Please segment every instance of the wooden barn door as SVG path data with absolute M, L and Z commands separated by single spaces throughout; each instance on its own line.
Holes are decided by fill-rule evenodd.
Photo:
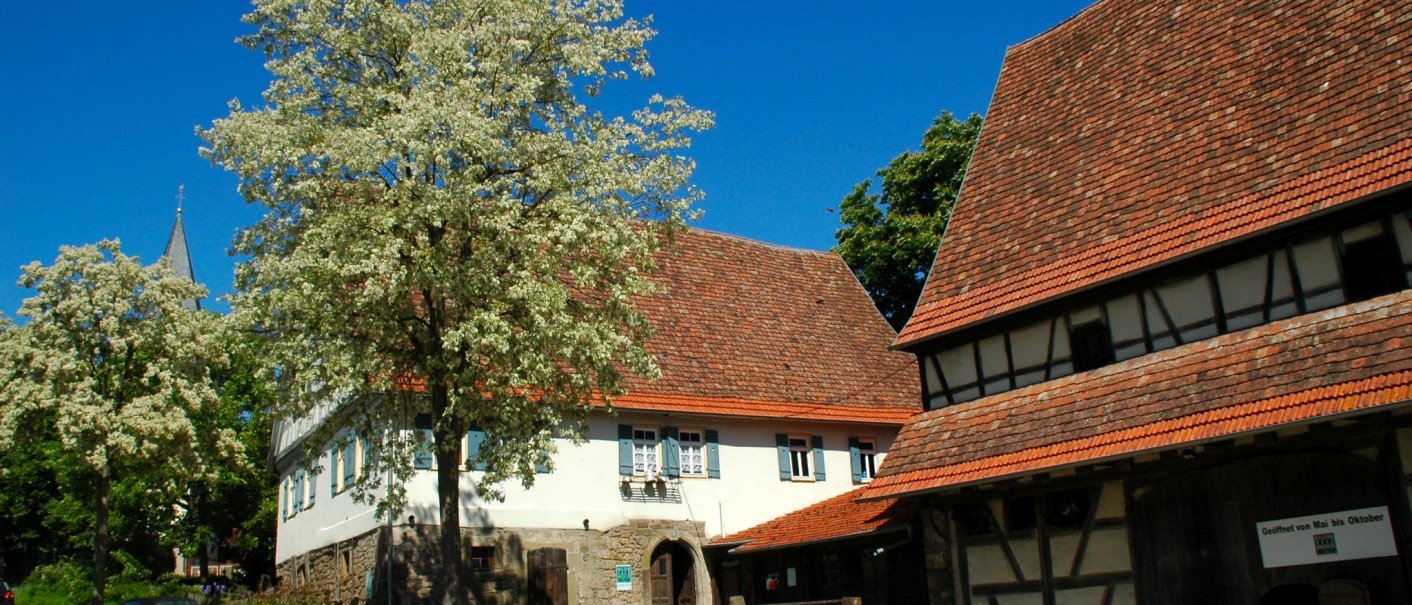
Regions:
M 1256 527 L 1261 522 L 1385 506 L 1399 516 L 1397 500 L 1391 497 L 1382 470 L 1369 461 L 1344 454 L 1324 452 L 1284 454 L 1253 458 L 1174 476 L 1157 484 L 1137 499 L 1131 512 L 1131 542 L 1137 589 L 1144 605 L 1186 605 L 1194 603 L 1278 603 L 1358 601 L 1359 594 L 1347 586 L 1360 587 L 1372 603 L 1406 604 L 1409 600 L 1400 559 L 1392 556 L 1335 560 L 1312 564 L 1264 567 Z
M 529 605 L 568 605 L 567 574 L 567 560 L 565 548 L 540 548 L 528 552 L 528 565 L 530 592 L 529 597 Z

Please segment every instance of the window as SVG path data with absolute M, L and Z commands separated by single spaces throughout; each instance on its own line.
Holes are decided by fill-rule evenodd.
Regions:
M 811 453 L 806 438 L 789 437 L 789 445 L 791 478 L 796 479 L 812 479 L 812 475 L 810 469 L 810 462 L 809 458 Z
M 306 509 L 310 508 L 314 505 L 317 486 L 317 475 L 305 471 L 301 471 L 300 499 L 302 507 Z
M 1377 221 L 1341 232 L 1340 237 L 1344 247 L 1341 262 L 1346 295 L 1350 301 L 1364 300 L 1404 289 L 1408 287 L 1402 261 L 1395 241 L 1385 235 L 1382 224 Z
M 705 442 L 703 432 L 695 429 L 684 429 L 679 432 L 678 448 L 679 447 L 680 472 L 682 476 L 699 477 L 707 477 L 707 469 L 705 461 Z
M 419 440 L 415 448 L 414 454 L 413 467 L 419 470 L 429 470 L 434 468 L 435 461 L 434 450 L 434 439 L 432 418 L 430 414 L 418 414 L 415 420 L 417 432 L 413 437 Z
M 855 437 L 850 439 L 850 454 L 852 466 L 853 482 L 858 483 L 871 481 L 876 475 L 876 455 L 875 440 L 870 437 Z
M 718 431 L 692 428 L 684 430 L 669 426 L 661 427 L 637 427 L 621 423 L 618 427 L 619 455 L 619 476 L 629 481 L 634 477 L 642 477 L 650 481 L 662 477 L 675 479 L 684 476 L 693 477 L 720 478 L 719 452 L 720 448 Z
M 775 435 L 779 460 L 779 476 L 781 481 L 822 481 L 826 479 L 824 460 L 823 440 L 822 436 L 792 435 L 781 433 Z
M 653 428 L 634 428 L 632 430 L 632 447 L 633 475 L 649 477 L 655 477 L 660 470 L 660 465 L 657 430 Z
M 1075 372 L 1082 372 L 1109 364 L 1114 361 L 1114 352 L 1111 337 L 1106 325 L 1101 319 L 1073 325 L 1070 329 L 1070 340 L 1072 348 L 1072 359 Z
M 298 512 L 300 508 L 295 498 L 296 494 L 296 481 L 297 474 L 287 477 L 284 487 L 284 495 L 283 499 L 284 509 L 284 516 L 286 519 L 295 516 Z
M 469 560 L 470 564 L 470 569 L 474 572 L 489 572 L 494 570 L 495 554 L 495 546 L 473 546 L 470 550 Z

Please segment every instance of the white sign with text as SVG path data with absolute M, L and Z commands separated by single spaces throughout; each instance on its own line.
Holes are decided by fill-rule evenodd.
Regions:
M 1264 567 L 1270 568 L 1397 555 L 1388 506 L 1378 507 L 1277 520 L 1257 522 L 1256 526 Z

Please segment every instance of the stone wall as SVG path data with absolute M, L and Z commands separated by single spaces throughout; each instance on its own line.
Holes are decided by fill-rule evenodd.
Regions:
M 700 557 L 705 525 L 696 521 L 637 520 L 606 530 L 462 528 L 462 577 L 479 605 L 519 605 L 529 602 L 529 572 L 525 565 L 531 551 L 542 548 L 564 548 L 567 561 L 567 591 L 570 603 L 626 605 L 648 603 L 647 572 L 652 549 L 664 541 L 676 541 L 692 553 L 699 603 L 710 603 L 710 581 Z M 298 555 L 277 565 L 280 582 L 313 590 L 328 602 L 342 604 L 387 603 L 385 527 L 340 543 Z M 433 525 L 399 525 L 394 527 L 394 603 L 407 604 L 433 601 L 433 581 L 439 570 L 438 527 Z M 632 565 L 632 591 L 619 591 L 616 586 L 615 567 L 621 564 Z M 370 573 L 372 577 L 373 599 L 365 600 Z
M 366 603 L 385 602 L 385 598 L 367 600 L 368 573 L 373 573 L 374 587 L 380 589 L 385 575 L 377 572 L 385 569 L 385 529 L 379 529 L 333 545 L 305 553 L 278 564 L 277 573 L 280 583 L 306 589 L 323 596 L 325 602 L 342 605 L 362 605 Z

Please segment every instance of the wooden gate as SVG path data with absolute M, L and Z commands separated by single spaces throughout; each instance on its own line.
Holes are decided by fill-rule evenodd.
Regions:
M 541 548 L 532 550 L 528 554 L 529 590 L 529 605 L 568 605 L 567 573 L 567 560 L 565 548 Z

